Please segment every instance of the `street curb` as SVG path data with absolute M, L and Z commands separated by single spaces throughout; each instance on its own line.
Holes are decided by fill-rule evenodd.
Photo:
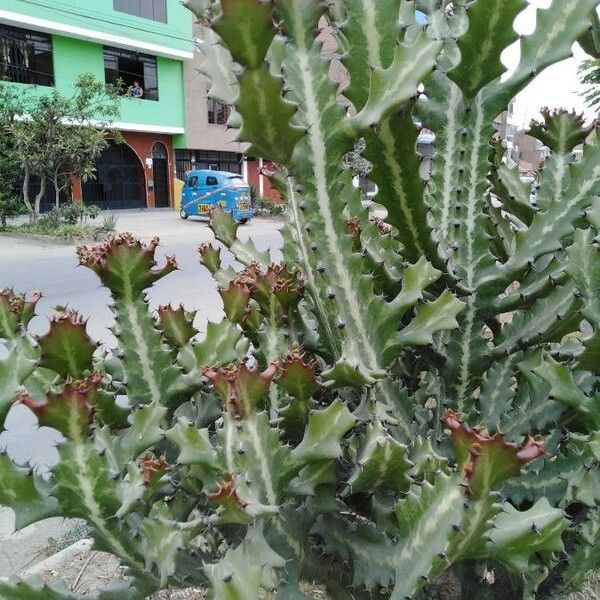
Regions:
M 85 539 L 79 540 L 55 554 L 34 565 L 23 570 L 19 573 L 19 577 L 26 578 L 37 575 L 42 575 L 44 572 L 53 570 L 60 572 L 61 568 L 65 563 L 73 561 L 77 555 L 84 554 L 90 552 L 93 546 L 93 539 Z
M 90 243 L 95 241 L 93 237 L 82 238 L 76 237 L 70 237 L 68 238 L 37 234 L 5 232 L 0 232 L 0 239 L 27 241 L 56 246 L 72 246 L 74 245 Z

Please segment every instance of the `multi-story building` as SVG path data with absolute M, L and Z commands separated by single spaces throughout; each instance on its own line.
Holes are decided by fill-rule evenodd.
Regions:
M 192 60 L 184 63 L 185 98 L 186 112 L 185 139 L 176 151 L 176 162 L 177 178 L 185 179 L 185 173 L 193 169 L 209 169 L 227 171 L 241 174 L 255 190 L 258 195 L 277 199 L 278 193 L 270 186 L 270 180 L 265 174 L 273 170 L 273 165 L 245 156 L 248 145 L 237 141 L 237 131 L 226 126 L 232 108 L 208 97 L 208 91 L 211 85 L 208 79 L 199 72 L 205 57 L 200 51 L 196 51 Z M 196 23 L 193 27 L 194 39 L 201 38 L 201 27 Z
M 174 202 L 175 147 L 185 147 L 184 62 L 193 58 L 192 21 L 189 11 L 175 0 L 0 0 L 0 77 L 7 85 L 28 86 L 35 93 L 43 94 L 53 88 L 70 95 L 75 80 L 81 73 L 91 73 L 99 80 L 113 83 L 118 81 L 142 97 L 126 94 L 121 100 L 120 118 L 113 125 L 122 132 L 124 143 L 110 146 L 97 161 L 97 180 L 73 185 L 74 199 L 97 204 L 104 208 L 171 206 Z
M 519 170 L 522 175 L 527 176 L 536 177 L 539 170 L 543 163 L 550 153 L 549 149 L 542 142 L 531 136 L 525 131 L 518 131 L 514 137 L 514 146 L 516 153 L 516 158 Z

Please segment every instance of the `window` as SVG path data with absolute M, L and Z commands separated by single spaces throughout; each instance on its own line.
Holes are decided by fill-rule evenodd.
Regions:
M 212 176 L 207 176 L 206 181 L 206 186 L 216 186 L 218 185 L 218 181 L 216 177 Z
M 247 185 L 245 181 L 239 176 L 232 176 L 228 178 L 229 186 L 232 187 L 236 188 L 243 187 L 247 187 Z
M 114 10 L 136 16 L 164 23 L 167 23 L 166 0 L 113 0 L 113 4 Z
M 104 52 L 105 75 L 106 83 L 113 85 L 122 90 L 123 94 L 143 99 L 157 101 L 159 98 L 158 89 L 156 57 L 115 48 L 105 47 Z
M 225 125 L 230 115 L 231 110 L 230 106 L 221 103 L 209 97 L 208 102 L 208 123 L 213 124 Z
M 198 176 L 191 176 L 187 181 L 186 186 L 191 188 L 195 188 L 197 186 L 198 182 Z
M 0 79 L 6 80 L 18 83 L 31 84 L 46 86 L 54 86 L 54 81 L 52 46 L 51 36 L 45 34 L 7 26 L 0 24 Z
M 211 170 L 222 171 L 241 174 L 242 168 L 242 155 L 237 153 L 206 150 L 175 150 L 177 177 L 182 180 L 186 179 L 188 172 L 195 170 Z

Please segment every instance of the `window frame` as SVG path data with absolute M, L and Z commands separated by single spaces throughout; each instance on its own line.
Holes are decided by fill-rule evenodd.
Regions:
M 113 0 L 113 9 L 117 12 L 159 23 L 168 24 L 168 4 L 167 0 L 152 0 L 152 16 L 148 16 L 143 14 L 142 2 L 149 0 Z M 156 3 L 159 3 L 162 10 L 161 14 L 164 14 L 164 20 L 160 18 L 156 18 Z M 128 9 L 125 5 L 128 3 L 136 2 L 139 8 L 138 10 L 132 9 Z
M 213 98 L 208 98 L 207 107 L 207 116 L 208 124 L 222 126 L 226 125 L 231 113 L 232 108 L 230 105 L 218 101 Z M 222 122 L 218 119 L 217 114 L 222 113 Z
M 53 35 L 24 28 L 4 24 L 0 24 L 0 81 L 29 85 L 36 85 L 46 87 L 55 87 Z M 23 67 L 16 63 L 9 62 L 7 54 L 7 60 L 3 60 L 3 52 L 11 53 L 12 50 L 19 51 L 18 45 L 21 45 L 21 62 L 33 63 L 33 67 L 29 64 Z M 40 54 L 45 56 L 46 65 L 41 65 Z M 6 40 L 6 50 L 3 50 L 4 40 Z M 22 52 L 26 49 L 26 55 Z M 13 75 L 9 75 L 12 69 Z
M 111 46 L 103 45 L 103 52 L 105 80 L 107 85 L 115 85 L 118 81 L 120 72 L 134 77 L 128 77 L 131 84 L 124 78 L 127 92 L 123 93 L 124 97 L 130 95 L 129 90 L 134 80 L 141 80 L 141 86 L 144 92 L 143 96 L 138 100 L 156 101 L 160 101 L 159 79 L 158 68 L 158 58 L 153 55 L 123 49 Z M 128 71 L 119 68 L 119 59 L 128 60 L 133 62 L 138 61 L 141 65 L 142 75 Z M 156 86 L 148 85 L 148 79 L 154 80 Z M 113 72 L 117 75 L 114 78 L 109 76 L 109 72 Z

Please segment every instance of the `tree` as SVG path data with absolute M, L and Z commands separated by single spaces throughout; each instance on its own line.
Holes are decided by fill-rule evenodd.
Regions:
M 94 173 L 96 160 L 111 138 L 121 141 L 119 133 L 111 129 L 111 123 L 119 114 L 119 97 L 90 74 L 81 74 L 76 81 L 72 95 L 67 96 L 56 90 L 41 96 L 34 92 L 22 94 L 20 103 L 7 102 L 3 114 L 3 126 L 11 140 L 11 150 L 23 180 L 23 199 L 32 223 L 39 217 L 41 201 L 45 194 L 48 180 L 54 186 L 56 202 L 58 206 L 61 191 L 68 185 L 71 177 L 91 178 Z M 40 184 L 34 199 L 30 198 L 30 183 L 33 177 L 39 178 Z M 10 85 L 4 85 L 3 97 L 10 97 Z
M 95 172 L 95 163 L 102 151 L 108 146 L 109 138 L 120 141 L 120 134 L 110 128 L 111 123 L 119 114 L 119 99 L 117 95 L 88 73 L 80 76 L 76 82 L 73 97 L 63 98 L 54 93 L 45 105 L 47 113 L 53 123 L 56 116 L 60 117 L 54 128 L 47 149 L 47 157 L 44 171 L 49 181 L 53 184 L 55 192 L 55 206 L 59 205 L 61 191 L 69 185 L 71 177 L 75 176 L 85 180 L 93 177 Z
M 0 225 L 5 226 L 7 218 L 22 213 L 22 207 L 14 186 L 18 180 L 19 166 L 14 149 L 13 139 L 10 134 L 12 121 L 17 111 L 17 107 L 21 106 L 21 95 L 13 88 L 6 86 L 0 86 Z

